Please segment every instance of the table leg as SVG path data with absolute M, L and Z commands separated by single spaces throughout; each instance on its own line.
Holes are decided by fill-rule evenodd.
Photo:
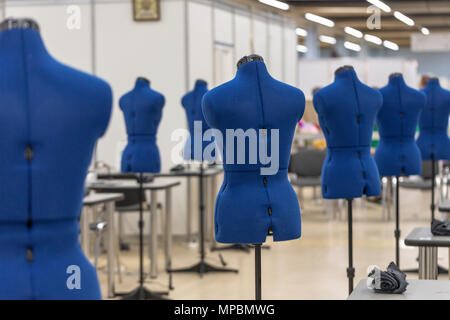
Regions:
M 165 192 L 165 203 L 166 213 L 165 234 L 165 249 L 166 269 L 170 271 L 171 265 L 172 243 L 172 234 L 171 201 L 171 190 L 169 187 Z
M 107 202 L 106 205 L 107 215 L 108 245 L 108 260 L 107 258 L 108 272 L 107 280 L 108 288 L 108 297 L 111 298 L 114 296 L 114 271 L 115 253 L 114 244 L 115 240 L 114 229 L 114 202 Z
M 81 241 L 82 249 L 87 258 L 89 255 L 89 207 L 85 206 L 84 205 L 82 212 L 82 214 L 80 218 L 81 232 Z
M 157 240 L 158 236 L 157 219 L 157 194 L 156 190 L 150 190 L 150 202 L 151 200 L 150 207 L 150 240 L 151 238 L 150 245 L 150 257 L 151 261 L 150 266 L 150 278 L 156 278 L 158 273 L 157 266 Z
M 438 258 L 437 255 L 437 247 L 425 247 L 421 246 L 423 247 L 419 247 L 419 279 L 426 280 L 437 280 L 438 271 L 437 262 Z
M 192 198 L 191 181 L 191 177 L 187 177 L 187 239 L 188 245 L 192 240 Z

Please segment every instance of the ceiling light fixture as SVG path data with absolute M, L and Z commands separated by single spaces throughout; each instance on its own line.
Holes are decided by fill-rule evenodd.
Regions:
M 429 29 L 425 27 L 423 27 L 422 26 L 421 31 L 424 35 L 429 35 L 430 33 Z
M 289 9 L 289 5 L 286 3 L 280 1 L 274 0 L 257 0 L 260 2 L 267 5 L 283 10 L 287 10 Z
M 347 34 L 351 35 L 357 38 L 361 38 L 363 37 L 363 33 L 360 31 L 351 27 L 345 27 L 344 30 Z
M 306 37 L 308 33 L 307 32 L 306 30 L 301 28 L 297 27 L 295 31 L 297 36 L 299 36 Z
M 397 51 L 399 50 L 399 46 L 396 43 L 386 40 L 383 43 L 383 45 L 387 48 L 392 50 Z
M 376 6 L 382 10 L 388 13 L 391 12 L 391 8 L 387 5 L 381 1 L 377 0 L 368 0 L 366 1 Z
M 381 45 L 382 44 L 382 40 L 378 37 L 372 35 L 366 34 L 365 36 L 364 34 L 364 39 L 369 42 L 373 43 L 377 45 Z
M 359 52 L 361 50 L 361 46 L 355 43 L 347 41 L 344 42 L 344 47 L 350 50 Z
M 333 28 L 335 24 L 333 21 L 323 17 L 311 13 L 307 13 L 306 12 L 305 17 L 307 20 L 321 24 L 331 28 L 332 26 Z
M 410 18 L 403 14 L 398 11 L 395 11 L 393 16 L 402 22 L 410 26 L 414 26 L 415 22 Z
M 336 44 L 336 39 L 333 37 L 324 35 L 320 35 L 319 38 L 320 41 L 325 43 L 332 44 Z
M 301 46 L 300 44 L 296 46 L 296 50 L 299 52 L 304 53 L 306 53 L 308 50 L 306 46 L 302 45 Z

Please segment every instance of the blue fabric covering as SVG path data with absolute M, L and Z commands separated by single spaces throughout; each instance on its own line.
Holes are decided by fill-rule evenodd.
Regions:
M 376 114 L 382 105 L 382 95 L 377 91 L 361 83 L 353 69 L 348 69 L 337 73 L 332 84 L 317 91 L 313 98 L 314 107 L 319 117 L 319 121 L 327 142 L 327 155 L 322 170 L 322 189 L 323 197 L 329 199 L 347 199 L 360 197 L 364 194 L 370 196 L 379 195 L 381 190 L 379 173 L 375 162 L 370 153 L 370 147 Z
M 121 172 L 146 172 L 155 173 L 160 172 L 161 167 L 159 150 L 156 141 L 157 130 L 162 117 L 162 109 L 165 103 L 165 99 L 163 95 L 151 89 L 148 81 L 138 77 L 136 81 L 134 89 L 122 96 L 119 103 L 124 115 L 128 139 L 128 143 L 122 154 Z
M 105 132 L 111 112 L 112 94 L 109 85 L 102 80 L 59 63 L 48 54 L 41 39 L 39 32 L 33 29 L 16 29 L 0 32 L 0 123 L 0 299 L 100 299 L 101 295 L 96 272 L 81 250 L 78 239 L 78 221 L 81 212 L 85 178 L 97 139 Z M 68 289 L 66 282 L 70 275 L 65 272 L 70 265 L 77 265 L 81 272 L 81 289 Z
M 202 138 L 205 131 L 209 129 L 209 127 L 202 113 L 202 100 L 203 96 L 208 90 L 206 81 L 201 80 L 197 80 L 193 90 L 188 92 L 182 97 L 181 102 L 182 105 L 185 110 L 189 129 L 189 136 L 186 142 L 183 154 L 184 160 L 192 160 L 203 161 L 203 152 L 207 145 L 210 144 L 210 141 L 203 141 Z M 201 121 L 201 128 L 193 126 L 195 121 Z M 198 141 L 197 146 L 197 151 L 196 148 L 195 141 Z M 197 140 L 194 138 L 197 137 Z
M 429 80 L 426 86 L 423 90 L 427 97 L 427 103 L 420 117 L 419 123 L 420 133 L 417 143 L 421 151 L 422 159 L 425 160 L 431 160 L 431 156 L 433 155 L 435 160 L 450 160 L 450 142 L 447 130 L 449 121 L 450 105 L 450 91 L 446 90 L 441 87 L 438 79 L 433 78 Z
M 245 149 L 245 164 L 237 164 L 237 139 L 234 139 L 234 150 L 229 140 L 225 140 L 223 159 L 227 160 L 227 148 L 234 151 L 233 164 L 224 162 L 225 179 L 217 197 L 215 212 L 215 232 L 217 241 L 223 243 L 264 243 L 268 230 L 272 229 L 275 242 L 299 238 L 301 234 L 300 210 L 297 196 L 288 180 L 287 171 L 294 131 L 297 123 L 303 115 L 305 104 L 304 94 L 298 89 L 273 79 L 269 74 L 264 63 L 260 61 L 252 61 L 244 64 L 239 68 L 234 79 L 209 91 L 203 98 L 203 112 L 210 127 L 219 129 L 225 139 L 227 129 L 241 129 L 245 131 L 249 129 L 261 130 L 265 127 L 267 139 L 255 135 L 259 145 L 260 140 L 266 141 L 269 154 L 273 149 L 271 129 L 279 129 L 279 171 L 272 175 L 262 175 L 260 169 L 271 165 L 261 163 L 261 157 L 253 165 L 249 160 L 249 138 L 246 138 Z
M 390 77 L 388 85 L 379 90 L 383 96 L 383 104 L 377 115 L 377 121 L 380 137 L 380 142 L 376 150 L 375 159 L 381 176 L 400 176 L 417 175 L 421 173 L 422 161 L 420 151 L 415 141 L 415 133 L 419 118 L 420 112 L 423 110 L 426 100 L 425 94 L 406 85 L 402 76 L 398 74 Z

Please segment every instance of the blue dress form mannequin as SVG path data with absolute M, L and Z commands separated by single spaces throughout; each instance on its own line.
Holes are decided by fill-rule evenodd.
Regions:
M 380 142 L 376 150 L 375 159 L 381 176 L 390 177 L 395 176 L 395 177 L 421 174 L 422 161 L 419 149 L 415 141 L 415 133 L 420 113 L 425 105 L 426 99 L 425 94 L 412 88 L 408 87 L 404 81 L 402 74 L 395 73 L 390 76 L 388 85 L 380 89 L 383 99 L 383 104 L 377 115 L 377 121 L 380 137 Z M 399 268 L 400 262 L 400 251 L 399 184 L 397 179 L 396 190 L 396 199 L 395 203 L 396 213 L 396 228 L 394 234 L 396 241 L 396 263 Z
M 450 160 L 450 141 L 447 132 L 450 109 L 450 91 L 443 89 L 440 85 L 438 78 L 431 78 L 428 82 L 426 86 L 422 91 L 427 95 L 427 102 L 419 120 L 420 135 L 417 141 L 423 160 Z
M 440 160 L 450 160 L 450 141 L 447 133 L 450 109 L 450 91 L 443 89 L 440 85 L 438 78 L 431 78 L 423 90 L 427 97 L 427 102 L 419 120 L 419 125 L 420 133 L 417 141 L 421 154 L 423 160 L 431 160 L 432 164 L 431 209 L 431 219 L 433 223 L 435 217 L 434 213 L 435 209 L 435 198 L 434 194 L 435 188 L 435 161 Z
M 381 93 L 365 85 L 359 81 L 352 66 L 343 66 L 335 71 L 335 82 L 317 91 L 313 98 L 314 107 L 319 117 L 319 121 L 327 142 L 327 155 L 323 165 L 322 174 L 322 194 L 325 199 L 348 199 L 348 237 L 349 265 L 347 269 L 347 275 L 349 282 L 349 295 L 352 291 L 355 271 L 353 266 L 352 211 L 352 199 L 364 195 L 371 196 L 380 194 L 381 189 L 379 173 L 375 162 L 370 153 L 372 134 L 376 115 L 382 104 L 382 97 Z
M 327 199 L 350 199 L 360 197 L 364 194 L 371 196 L 379 195 L 381 188 L 378 170 L 375 162 L 370 153 L 372 134 L 376 115 L 382 104 L 382 97 L 380 93 L 360 82 L 352 66 L 345 66 L 338 69 L 335 74 L 335 82 L 317 91 L 313 98 L 314 107 L 319 117 L 319 121 L 327 142 L 327 155 L 323 165 L 322 174 L 322 189 L 323 197 Z
M 203 137 L 204 132 L 209 129 L 209 127 L 202 113 L 202 99 L 204 95 L 208 90 L 206 81 L 198 79 L 195 84 L 194 88 L 183 96 L 181 102 L 182 105 L 185 110 L 189 129 L 189 137 L 186 141 L 184 152 L 184 160 L 192 160 L 203 161 L 203 152 L 207 145 L 211 143 L 210 141 L 204 141 L 201 138 L 201 149 L 197 146 L 198 150 L 195 149 L 195 137 Z M 201 121 L 202 125 L 200 132 L 199 127 L 195 128 L 194 121 Z M 198 139 L 199 143 L 200 139 Z
M 377 115 L 377 123 L 380 135 L 380 142 L 376 150 L 375 159 L 381 176 L 389 177 L 390 176 L 416 175 L 421 173 L 422 160 L 419 149 L 415 141 L 415 133 L 420 113 L 425 105 L 426 99 L 425 94 L 407 86 L 401 74 L 395 73 L 390 76 L 388 85 L 379 90 L 383 96 L 383 104 Z
M 84 182 L 97 139 L 103 135 L 109 122 L 112 100 L 111 89 L 107 83 L 95 77 L 63 65 L 50 56 L 43 43 L 36 23 L 31 20 L 19 20 L 7 19 L 0 26 L 0 76 L 3 80 L 0 84 L 0 178 L 0 289 L 0 299 L 100 299 L 101 295 L 96 271 L 83 253 L 79 244 L 79 221 L 84 193 Z M 69 278 L 75 269 L 79 277 L 81 287 L 77 290 L 77 281 Z
M 140 76 L 136 81 L 135 86 L 131 91 L 122 96 L 119 102 L 120 107 L 124 115 L 128 139 L 128 143 L 122 155 L 121 171 L 126 173 L 131 172 L 144 173 L 142 172 L 155 173 L 160 172 L 161 167 L 159 150 L 156 141 L 157 130 L 162 116 L 162 110 L 165 100 L 163 95 L 151 89 L 149 80 Z
M 203 98 L 203 112 L 209 127 L 218 129 L 225 138 L 225 129 L 260 130 L 265 129 L 267 133 L 267 149 L 271 150 L 270 129 L 279 129 L 279 171 L 272 175 L 262 175 L 260 169 L 266 166 L 259 159 L 256 164 L 251 164 L 247 161 L 249 153 L 249 143 L 245 143 L 245 164 L 236 164 L 236 144 L 234 144 L 234 164 L 229 164 L 224 161 L 225 178 L 217 198 L 215 212 L 215 232 L 217 241 L 223 243 L 246 244 L 257 244 L 264 243 L 268 233 L 273 235 L 275 242 L 300 238 L 301 231 L 300 211 L 297 196 L 288 180 L 287 171 L 294 130 L 304 111 L 305 101 L 303 93 L 298 89 L 278 81 L 270 76 L 261 57 L 253 54 L 240 60 L 235 78 L 209 91 Z M 224 140 L 223 159 L 226 159 L 227 140 Z

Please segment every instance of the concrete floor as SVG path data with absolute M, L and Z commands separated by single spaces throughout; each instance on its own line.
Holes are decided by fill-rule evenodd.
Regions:
M 278 243 L 268 242 L 270 250 L 262 250 L 262 285 L 263 299 L 346 299 L 348 288 L 346 269 L 348 261 L 347 248 L 347 223 L 344 210 L 342 219 L 331 219 L 322 212 L 322 203 L 311 200 L 311 192 L 305 192 L 304 208 L 302 212 L 302 239 Z M 170 299 L 254 299 L 254 253 L 223 251 L 222 254 L 229 267 L 239 269 L 239 274 L 206 274 L 202 279 L 196 274 L 174 274 L 173 278 L 174 290 L 170 292 Z M 356 270 L 355 285 L 367 276 L 367 268 L 371 265 L 376 265 L 384 269 L 395 259 L 394 225 L 394 221 L 381 221 L 381 205 L 358 201 L 354 204 L 354 263 Z M 401 189 L 401 220 L 402 240 L 415 226 L 428 226 L 430 217 L 429 202 L 430 194 L 426 192 Z M 133 289 L 137 284 L 137 270 L 138 264 L 137 245 L 132 245 L 131 251 L 120 253 L 123 268 L 129 273 L 123 276 L 121 284 L 116 277 L 116 291 L 125 291 Z M 198 261 L 198 249 L 188 246 L 184 241 L 175 241 L 173 251 L 173 268 L 188 266 Z M 159 251 L 159 277 L 154 280 L 147 280 L 146 286 L 153 290 L 167 290 L 168 277 L 164 271 L 164 257 L 162 247 Z M 417 248 L 405 247 L 402 242 L 401 251 L 401 268 L 416 267 Z M 449 250 L 442 248 L 439 252 L 439 263 L 445 267 L 449 265 L 448 258 Z M 208 262 L 220 266 L 220 261 L 217 252 L 208 253 Z M 106 274 L 100 270 L 99 275 L 104 297 L 106 295 Z M 103 255 L 99 262 L 100 267 L 105 265 L 107 259 Z M 408 274 L 407 279 L 416 279 L 418 274 Z M 149 271 L 149 261 L 146 255 L 145 270 Z M 441 275 L 439 279 L 448 279 L 448 275 Z

